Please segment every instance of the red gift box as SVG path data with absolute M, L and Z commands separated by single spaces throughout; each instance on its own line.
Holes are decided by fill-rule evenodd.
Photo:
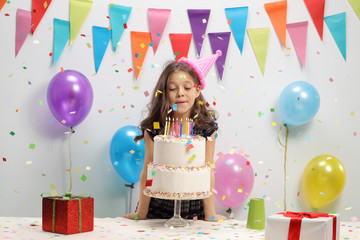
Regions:
M 94 198 L 88 197 L 74 197 L 70 199 L 64 199 L 61 197 L 44 197 L 42 204 L 42 227 L 44 231 L 53 232 L 63 234 L 73 234 L 77 233 L 93 231 L 94 225 Z

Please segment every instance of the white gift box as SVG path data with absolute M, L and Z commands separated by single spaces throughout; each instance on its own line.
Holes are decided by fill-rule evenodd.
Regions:
M 313 218 L 303 217 L 301 221 L 301 225 L 300 234 L 299 240 L 339 240 L 340 222 L 340 214 L 330 214 L 329 213 L 330 217 L 321 217 Z M 286 217 L 282 214 L 277 214 L 267 217 L 265 233 L 265 240 L 287 240 L 289 235 L 289 230 L 291 217 Z M 331 216 L 336 216 L 336 235 L 333 239 L 333 217 Z

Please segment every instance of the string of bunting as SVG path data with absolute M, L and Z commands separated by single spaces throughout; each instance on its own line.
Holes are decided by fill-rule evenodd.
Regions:
M 225 12 L 229 25 L 241 54 L 243 49 L 245 34 L 247 32 L 261 71 L 264 76 L 264 73 L 270 27 L 246 29 L 249 7 L 243 7 L 225 8 Z M 170 9 L 161 9 L 147 8 L 150 33 L 131 31 L 131 40 L 135 73 L 136 80 L 141 70 L 149 46 L 153 48 L 154 54 L 158 48 L 168 20 L 171 13 Z M 124 30 L 128 28 L 128 23 L 132 7 L 113 4 L 109 4 L 110 27 L 93 26 L 93 42 L 95 71 L 98 71 L 110 39 L 112 39 L 113 48 L 115 52 Z M 286 29 L 287 29 L 301 64 L 305 67 L 306 40 L 307 26 L 307 21 L 287 24 L 287 0 L 263 4 L 265 9 L 282 45 L 286 48 Z M 70 0 L 70 21 L 63 20 L 54 18 L 54 40 L 53 63 L 56 64 L 68 40 L 72 44 L 77 36 L 94 2 L 87 0 Z M 185 34 L 169 33 L 173 50 L 173 57 L 177 59 L 187 56 L 190 45 L 191 38 L 194 39 L 198 55 L 200 56 L 211 9 L 187 9 L 190 24 L 192 33 Z M 324 17 L 324 1 L 308 1 L 304 2 L 321 39 L 323 39 L 323 21 L 325 21 L 345 61 L 346 61 L 346 11 Z M 28 34 L 34 33 L 42 18 L 51 4 L 51 0 L 33 0 L 32 12 L 17 8 L 16 26 L 16 57 Z M 221 80 L 230 38 L 230 31 L 216 33 L 207 33 L 214 53 L 218 48 L 224 53 L 217 62 L 217 69 Z M 360 9 L 354 4 L 350 4 L 358 15 Z M 129 68 L 128 73 L 132 72 L 133 68 Z

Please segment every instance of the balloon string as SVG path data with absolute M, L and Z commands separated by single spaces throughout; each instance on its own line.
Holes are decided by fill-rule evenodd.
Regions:
M 71 192 L 72 188 L 72 166 L 71 151 L 71 146 L 70 141 L 71 143 L 71 138 L 73 131 L 72 127 L 70 127 L 70 128 L 69 145 L 68 143 L 69 147 L 69 152 L 70 166 L 69 170 L 70 182 L 70 187 L 69 192 Z
M 287 172 L 286 164 L 287 160 L 287 154 L 288 136 L 289 132 L 288 128 L 286 124 L 282 125 L 281 124 L 278 136 L 278 141 L 282 147 L 283 146 L 285 148 L 284 155 L 284 211 L 285 213 L 287 208 L 286 203 L 286 186 L 287 178 L 286 180 Z M 285 128 L 286 126 L 286 131 L 285 144 L 282 144 L 281 139 L 280 141 L 280 137 L 282 130 L 283 125 Z

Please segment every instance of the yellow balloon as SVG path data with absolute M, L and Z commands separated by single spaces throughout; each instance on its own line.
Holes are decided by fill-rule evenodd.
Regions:
M 327 154 L 323 154 L 316 157 L 311 160 L 306 167 L 303 174 L 302 180 L 302 184 L 305 195 L 308 201 L 312 207 L 317 209 L 325 206 L 329 204 L 335 200 L 341 193 L 345 185 L 346 179 L 346 175 L 344 167 L 342 163 L 335 157 Z

